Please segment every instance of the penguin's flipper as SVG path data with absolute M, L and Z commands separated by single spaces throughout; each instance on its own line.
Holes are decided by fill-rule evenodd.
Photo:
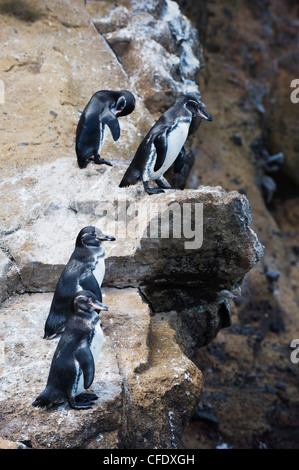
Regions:
M 154 139 L 154 143 L 156 150 L 157 155 L 155 164 L 154 169 L 155 172 L 159 170 L 162 166 L 165 160 L 166 155 L 167 151 L 167 128 L 166 130 L 164 129 L 162 133 L 157 134 Z
M 94 360 L 88 344 L 86 340 L 82 340 L 78 346 L 74 354 L 75 357 L 79 363 L 81 368 L 83 372 L 84 382 L 84 389 L 88 389 L 92 383 L 94 378 L 95 368 Z
M 102 295 L 101 290 L 97 281 L 95 277 L 91 272 L 89 275 L 86 275 L 81 278 L 80 277 L 79 283 L 82 289 L 83 290 L 87 290 L 92 292 L 96 295 L 98 300 L 102 303 Z
M 120 128 L 117 117 L 116 118 L 115 114 L 108 109 L 104 109 L 104 111 L 100 114 L 99 119 L 110 128 L 111 133 L 115 142 L 118 140 L 120 136 Z
M 176 173 L 180 172 L 184 165 L 185 159 L 185 150 L 184 146 L 183 146 L 174 163 L 173 168 L 174 173 Z

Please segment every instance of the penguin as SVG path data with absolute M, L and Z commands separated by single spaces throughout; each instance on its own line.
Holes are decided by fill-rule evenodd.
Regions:
M 47 407 L 68 401 L 70 407 L 74 409 L 88 409 L 92 407 L 93 401 L 98 398 L 96 394 L 92 393 L 82 393 L 84 389 L 88 389 L 94 380 L 95 366 L 104 342 L 104 335 L 99 314 L 100 310 L 108 310 L 108 308 L 97 299 L 96 295 L 89 291 L 83 290 L 77 293 L 72 300 L 70 307 L 71 315 L 62 334 L 52 359 L 46 386 L 44 390 L 35 400 L 32 405 L 38 407 Z
M 185 156 L 184 144 L 188 136 L 189 128 L 193 118 L 200 117 L 212 122 L 212 117 L 206 113 L 201 102 L 195 97 L 189 94 L 185 94 L 178 97 L 173 106 L 168 109 L 158 120 L 141 142 L 134 156 L 118 187 L 125 187 L 136 184 L 138 181 L 142 181 L 145 191 L 149 194 L 155 194 L 164 192 L 164 189 L 172 189 L 164 177 L 164 173 L 174 164 L 174 172 L 177 173 L 183 168 Z M 149 188 L 149 181 L 155 181 L 159 188 Z
M 111 236 L 103 234 L 101 230 L 93 226 L 87 226 L 80 230 L 75 243 L 75 248 L 68 262 L 63 270 L 56 286 L 49 313 L 45 324 L 44 339 L 52 339 L 63 331 L 67 319 L 70 313 L 69 310 L 70 301 L 77 292 L 81 290 L 89 290 L 95 294 L 100 302 L 102 301 L 101 287 L 105 272 L 105 252 L 101 245 L 103 241 L 112 241 L 116 239 Z
M 132 93 L 126 90 L 117 91 L 99 90 L 93 95 L 81 114 L 76 131 L 76 152 L 79 169 L 86 168 L 89 160 L 93 160 L 97 164 L 106 164 L 112 166 L 110 162 L 100 158 L 102 148 L 107 132 L 107 125 L 112 133 L 114 141 L 118 140 L 120 136 L 120 129 L 118 121 L 118 117 L 124 116 L 132 113 L 135 107 L 135 98 Z

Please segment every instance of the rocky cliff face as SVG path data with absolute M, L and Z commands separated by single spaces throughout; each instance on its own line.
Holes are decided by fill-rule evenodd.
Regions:
M 291 82 L 299 76 L 298 37 L 298 2 L 273 1 L 269 2 L 243 0 L 232 6 L 230 1 L 201 2 L 202 13 L 190 2 L 179 1 L 181 7 L 201 33 L 206 67 L 200 72 L 200 90 L 214 118 L 215 127 L 206 126 L 204 132 L 198 132 L 194 137 L 191 149 L 195 156 L 195 162 L 188 180 L 188 187 L 196 187 L 200 184 L 221 185 L 227 191 L 235 190 L 246 195 L 252 208 L 254 229 L 265 248 L 264 257 L 245 278 L 242 289 L 242 296 L 231 303 L 233 327 L 220 332 L 211 345 L 198 351 L 195 361 L 205 375 L 205 390 L 196 417 L 185 437 L 185 445 L 203 448 L 226 444 L 230 447 L 298 448 L 298 364 L 291 362 L 291 341 L 299 336 L 298 311 L 298 229 L 299 225 L 298 210 L 298 134 L 294 128 L 299 118 L 299 105 L 291 101 Z M 207 17 L 206 28 L 201 27 L 203 17 Z
M 200 95 L 196 79 L 202 59 L 196 31 L 174 2 L 120 2 L 117 7 L 110 2 L 50 1 L 43 5 L 33 0 L 22 2 L 0 2 L 1 41 L 3 45 L 1 68 L 5 89 L 5 103 L 1 105 L 3 141 L 1 157 L 1 248 L 0 267 L 2 388 L 0 405 L 3 418 L 1 426 L 2 447 L 7 446 L 7 441 L 34 448 L 173 448 L 178 446 L 185 428 L 202 393 L 202 374 L 192 361 L 197 349 L 211 342 L 221 329 L 231 325 L 230 299 L 239 295 L 244 277 L 263 256 L 263 248 L 252 229 L 251 210 L 246 196 L 234 191 L 226 192 L 217 184 L 152 196 L 144 194 L 140 185 L 125 190 L 118 188 L 118 184 L 141 139 L 159 114 L 182 92 L 193 91 Z M 106 272 L 102 294 L 110 312 L 102 316 L 106 339 L 92 388 L 100 397 L 92 410 L 74 411 L 63 405 L 51 410 L 33 410 L 31 403 L 44 387 L 56 343 L 42 340 L 43 327 L 58 278 L 73 249 L 77 233 L 83 226 L 92 224 L 116 236 L 116 241 L 106 246 Z M 105 157 L 113 163 L 113 167 L 101 167 L 91 164 L 84 170 L 78 170 L 74 149 L 74 137 L 80 111 L 96 90 L 107 89 L 131 89 L 137 98 L 135 112 L 120 120 L 121 138 L 116 144 L 109 138 L 105 143 Z M 171 211 L 173 233 L 163 235 Z M 188 169 L 191 165 L 193 151 L 189 143 Z M 206 128 L 204 122 L 193 134 L 202 134 Z M 181 187 L 186 181 L 186 172 L 176 184 Z
M 150 2 L 124 2 L 115 5 L 108 1 L 88 1 L 86 7 L 94 25 L 116 54 L 136 90 L 142 97 L 147 108 L 153 114 L 166 110 L 173 102 L 178 93 L 194 93 L 199 94 L 196 78 L 202 64 L 201 50 L 196 29 L 192 27 L 190 21 L 183 16 L 176 2 L 155 0 Z

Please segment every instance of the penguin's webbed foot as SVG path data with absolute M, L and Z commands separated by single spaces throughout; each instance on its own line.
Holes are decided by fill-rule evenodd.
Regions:
M 90 393 L 86 392 L 88 393 L 82 393 L 79 395 L 75 397 L 75 401 L 79 403 L 90 402 L 90 401 L 94 401 L 98 399 L 98 396 L 94 393 Z
M 92 408 L 93 402 L 76 402 L 78 401 L 74 398 L 70 398 L 68 401 L 69 405 L 72 409 L 78 409 L 76 410 L 84 409 L 88 409 Z
M 105 164 L 109 166 L 113 166 L 111 162 L 104 160 L 106 159 L 101 158 L 97 155 L 96 155 L 90 159 L 93 160 L 95 164 Z
M 150 188 L 148 184 L 148 182 L 143 182 L 144 188 L 146 192 L 150 195 L 154 194 L 163 193 L 165 192 L 164 189 L 160 188 Z
M 167 182 L 164 178 L 158 178 L 160 179 L 156 179 L 155 181 L 158 186 L 163 189 L 173 189 Z

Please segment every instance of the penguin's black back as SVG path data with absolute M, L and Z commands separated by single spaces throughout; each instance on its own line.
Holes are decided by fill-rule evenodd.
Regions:
M 76 151 L 78 162 L 80 168 L 85 168 L 87 165 L 87 159 L 96 153 L 99 146 L 100 139 L 99 124 L 97 113 L 91 114 L 87 117 L 84 113 L 82 113 L 79 120 L 76 132 Z
M 97 295 L 99 301 L 102 301 L 102 297 L 100 289 L 97 283 L 93 278 L 92 270 L 94 259 L 94 255 L 88 248 L 83 245 L 77 245 L 66 266 L 65 266 L 59 279 L 56 287 L 45 326 L 45 337 L 51 337 L 53 334 L 61 332 L 64 327 L 66 320 L 69 316 L 70 310 L 70 304 L 71 300 L 76 293 L 84 287 L 84 282 L 88 285 L 88 289 Z

